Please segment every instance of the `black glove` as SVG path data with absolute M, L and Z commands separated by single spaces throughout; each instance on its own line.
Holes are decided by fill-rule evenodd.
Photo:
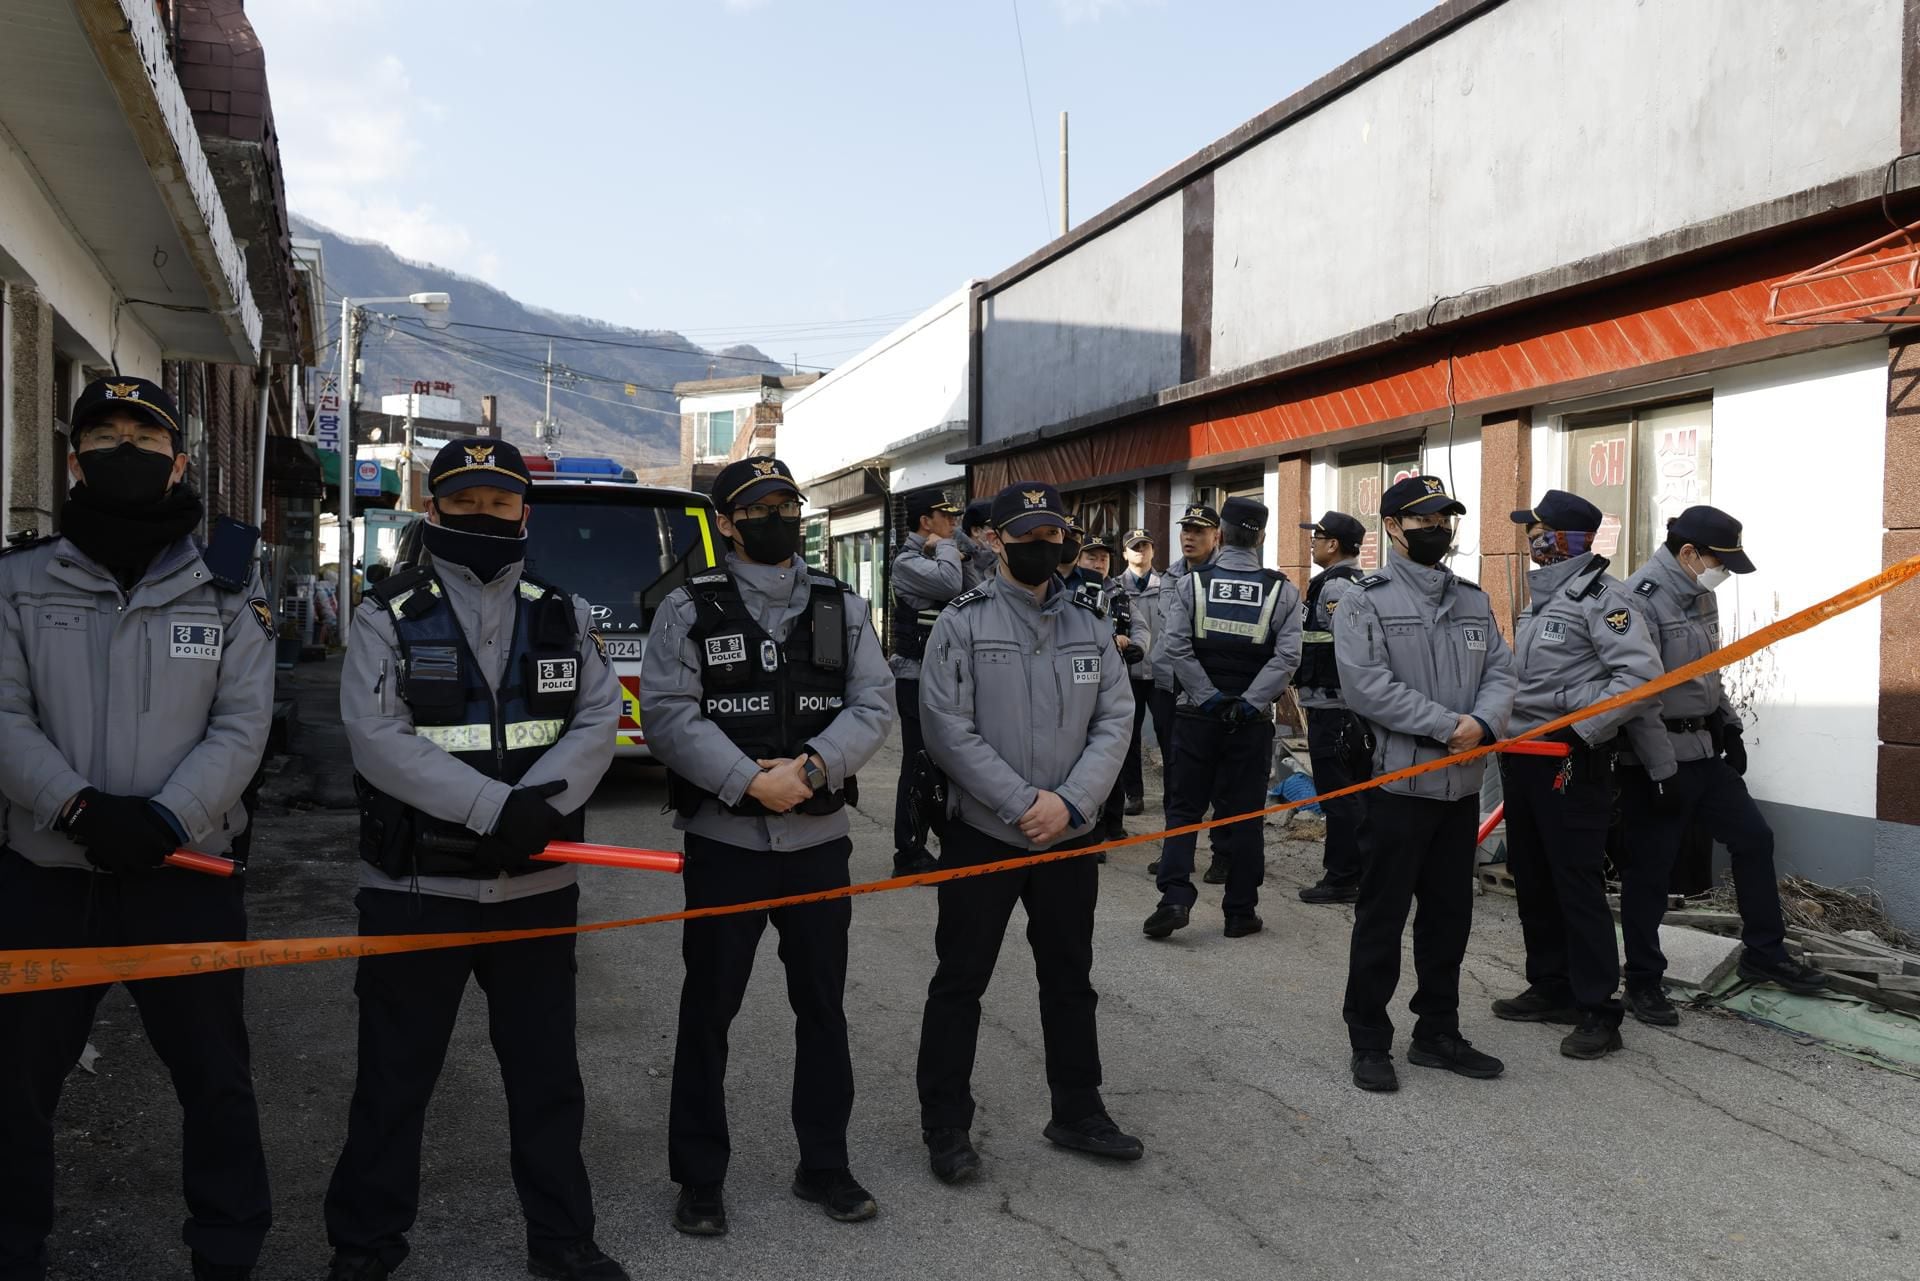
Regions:
M 88 861 L 103 871 L 126 872 L 162 866 L 166 856 L 180 846 L 179 836 L 147 798 L 103 793 L 90 787 L 79 794 L 63 822 L 68 837 L 85 848 Z
M 560 779 L 542 784 L 515 788 L 501 809 L 492 832 L 481 839 L 474 853 L 474 861 L 487 870 L 512 873 L 525 871 L 559 830 L 564 818 L 546 800 L 564 791 L 568 785 Z
M 1243 699 L 1234 699 L 1224 709 L 1223 718 L 1228 725 L 1237 727 L 1255 722 L 1262 717 L 1261 711 Z
M 1675 775 L 1661 780 L 1649 780 L 1651 803 L 1651 808 L 1655 813 L 1666 816 L 1675 816 L 1685 812 L 1686 802 L 1677 785 L 1679 776 Z
M 1739 776 L 1744 776 L 1748 768 L 1748 756 L 1743 739 L 1741 726 L 1730 721 L 1722 729 L 1722 754 L 1729 767 Z

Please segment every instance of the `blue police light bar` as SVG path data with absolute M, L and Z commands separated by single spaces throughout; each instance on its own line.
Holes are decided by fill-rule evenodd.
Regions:
M 615 459 L 604 457 L 563 457 L 555 459 L 555 473 L 561 475 L 586 476 L 619 479 L 625 470 Z

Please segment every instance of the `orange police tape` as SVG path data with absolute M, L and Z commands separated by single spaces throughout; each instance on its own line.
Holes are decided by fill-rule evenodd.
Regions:
M 134 946 L 0 951 L 0 996 L 134 980 L 383 955 L 614 930 L 808 904 L 939 883 L 1069 859 L 1263 817 L 1425 774 L 1507 749 L 1708 674 L 1868 602 L 1920 575 L 1920 555 L 1891 566 L 1877 575 L 1643 685 L 1553 720 L 1519 737 L 1387 773 L 1363 783 L 1237 815 L 1111 841 L 1018 856 L 976 866 L 884 879 L 816 893 L 565 927 L 507 931 L 285 939 L 250 942 L 206 942 Z

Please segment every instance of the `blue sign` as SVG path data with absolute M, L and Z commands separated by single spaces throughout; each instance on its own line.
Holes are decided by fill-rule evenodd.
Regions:
M 354 467 L 354 492 L 356 496 L 365 496 L 378 497 L 381 492 L 381 464 L 376 460 L 356 460 Z

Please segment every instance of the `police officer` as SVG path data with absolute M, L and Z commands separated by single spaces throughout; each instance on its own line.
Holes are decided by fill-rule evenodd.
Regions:
M 1290 682 L 1301 655 L 1300 595 L 1282 571 L 1261 568 L 1259 551 L 1270 513 L 1263 503 L 1233 496 L 1219 510 L 1222 546 L 1214 560 L 1178 580 L 1163 599 L 1165 648 L 1179 688 L 1168 780 L 1167 825 L 1173 829 L 1201 820 L 1210 804 L 1215 819 L 1262 809 L 1274 740 L 1273 705 Z M 1260 817 L 1216 829 L 1215 856 L 1228 862 L 1223 907 L 1226 937 L 1239 938 L 1259 932 L 1264 924 L 1255 909 L 1264 875 L 1264 832 Z M 1161 939 L 1186 926 L 1197 895 L 1191 880 L 1197 833 L 1167 837 L 1157 873 L 1161 902 L 1142 927 L 1148 938 Z
M 688 908 L 747 902 L 847 886 L 851 848 L 846 805 L 857 799 L 856 773 L 884 743 L 893 721 L 892 682 L 864 601 L 844 583 L 806 564 L 800 554 L 802 500 L 786 463 L 752 457 L 723 467 L 712 488 L 720 529 L 731 545 L 723 567 L 697 576 L 667 597 L 656 618 L 643 665 L 642 708 L 652 750 L 669 769 L 676 827 L 686 832 L 685 892 Z M 681 1187 L 672 1222 L 690 1235 L 720 1235 L 728 1229 L 722 1190 L 730 1151 L 725 1099 L 729 1028 L 742 1003 L 761 936 L 770 922 L 778 934 L 796 1026 L 792 1115 L 801 1154 L 791 1190 L 843 1223 L 875 1216 L 876 1202 L 849 1172 L 846 1135 L 854 1094 L 844 1003 L 851 904 L 844 900 L 688 921 L 682 934 L 686 974 L 680 1005 L 669 1123 L 669 1174 Z
M 1067 518 L 1057 489 L 1039 482 L 1017 482 L 996 495 L 992 515 L 1002 546 L 1001 575 L 952 602 L 935 625 L 921 687 L 929 749 L 950 780 L 950 806 L 943 840 L 944 867 L 982 865 L 1021 852 L 1094 844 L 1098 812 L 1120 770 L 1133 709 L 1108 622 L 1056 575 Z M 938 889 L 937 964 L 924 1010 L 917 1073 L 923 1130 L 934 1175 L 951 1184 L 974 1178 L 981 1164 L 968 1133 L 976 1109 L 970 1089 L 981 1006 L 1014 905 L 1024 904 L 1037 975 L 1052 1117 L 1044 1136 L 1062 1147 L 1119 1159 L 1138 1159 L 1145 1148 L 1115 1125 L 1102 1102 L 1095 1010 L 1098 999 L 1090 981 L 1097 868 L 1085 857 L 941 883 Z
M 1728 848 L 1745 945 L 1738 963 L 1740 977 L 1753 982 L 1770 982 L 1798 993 L 1817 993 L 1829 985 L 1826 973 L 1788 957 L 1783 944 L 1785 925 L 1777 890 L 1772 831 L 1754 804 L 1743 779 L 1748 763 L 1739 720 L 1717 670 L 1659 694 L 1653 724 L 1630 733 L 1633 762 L 1620 770 L 1623 825 L 1630 856 L 1622 874 L 1621 922 L 1626 947 L 1626 1006 L 1641 1022 L 1672 1026 L 1679 1018 L 1660 983 L 1666 967 L 1657 936 L 1682 838 L 1689 826 L 1703 827 Z M 1742 547 L 1742 523 L 1712 506 L 1692 506 L 1668 522 L 1666 542 L 1630 580 L 1627 597 L 1657 636 L 1663 667 L 1668 671 L 1714 652 L 1721 639 L 1714 589 L 1732 574 L 1750 573 L 1756 567 Z
M 1515 690 L 1510 654 L 1494 622 L 1487 594 L 1441 564 L 1454 542 L 1454 518 L 1466 512 L 1437 477 L 1418 475 L 1396 482 L 1381 497 L 1380 509 L 1389 546 L 1383 568 L 1361 578 L 1333 616 L 1335 654 L 1344 700 L 1367 722 L 1375 743 L 1373 767 L 1377 775 L 1444 758 L 1497 738 L 1505 726 Z M 1399 1088 L 1390 1053 L 1394 1028 L 1386 1010 L 1400 979 L 1402 935 L 1413 898 L 1420 899 L 1413 954 L 1419 987 L 1409 1005 L 1416 1018 L 1408 1061 L 1476 1078 L 1498 1077 L 1504 1064 L 1473 1047 L 1459 1032 L 1459 974 L 1471 925 L 1479 791 L 1485 760 L 1474 760 L 1373 789 L 1360 835 L 1361 872 L 1344 1009 L 1353 1053 L 1350 1072 L 1357 1087 L 1376 1092 Z
M 1172 740 L 1178 696 L 1175 674 L 1166 647 L 1166 605 L 1184 576 L 1211 562 L 1220 547 L 1220 516 L 1212 506 L 1194 503 L 1184 508 L 1178 524 L 1181 558 L 1171 564 L 1163 576 L 1156 613 L 1161 625 L 1153 636 L 1149 660 L 1153 669 L 1152 716 L 1163 767 L 1163 815 L 1170 795 Z M 1208 838 L 1212 855 L 1205 882 L 1224 885 L 1227 873 L 1226 860 L 1219 850 L 1218 829 L 1209 829 Z M 1158 875 L 1160 860 L 1148 864 L 1149 873 Z
M 362 802 L 359 934 L 370 935 L 533 929 L 577 924 L 579 893 L 573 866 L 534 862 L 550 840 L 582 838 L 585 805 L 610 763 L 622 696 L 590 624 L 589 604 L 525 572 L 529 474 L 517 448 L 499 439 L 452 440 L 437 453 L 427 474 L 431 498 L 418 563 L 369 589 L 357 610 L 341 678 L 341 709 Z M 586 1104 L 576 1050 L 574 935 L 363 958 L 358 962 L 359 1034 L 358 1069 L 345 1142 L 324 1201 L 334 1281 L 379 1281 L 402 1264 L 417 1211 L 424 1119 L 470 977 L 486 993 L 492 1039 L 508 1103 L 513 1179 L 526 1219 L 527 1269 L 538 1277 L 624 1279 L 628 1274 L 595 1245 L 593 1199 L 581 1152 Z
M 1109 619 L 1113 629 L 1116 652 L 1128 672 L 1129 686 L 1133 685 L 1132 673 L 1144 666 L 1145 652 L 1141 627 L 1130 597 L 1109 574 L 1115 557 L 1112 545 L 1104 535 L 1095 535 L 1083 541 L 1075 568 L 1074 590 L 1089 594 Z M 1101 832 L 1107 840 L 1125 839 L 1126 834 L 1123 815 L 1127 805 L 1123 777 L 1117 780 L 1102 811 Z M 1106 853 L 1096 855 L 1097 862 L 1106 862 Z
M 1351 515 L 1329 510 L 1316 522 L 1299 525 L 1311 533 L 1310 556 L 1319 571 L 1310 582 L 1304 604 L 1302 659 L 1293 681 L 1304 713 L 1315 790 L 1324 794 L 1371 778 L 1371 766 L 1365 727 L 1341 698 L 1338 670 L 1334 655 L 1332 620 L 1341 602 L 1361 575 L 1358 556 L 1367 531 L 1364 525 Z M 1322 878 L 1299 891 L 1300 900 L 1310 903 L 1350 903 L 1358 898 L 1360 874 L 1359 831 L 1365 812 L 1366 792 L 1319 802 L 1326 819 Z
M 56 536 L 14 546 L 0 562 L 0 950 L 156 944 L 245 938 L 242 880 L 214 878 L 162 866 L 177 846 L 227 854 L 247 824 L 241 795 L 265 751 L 271 716 L 275 622 L 253 573 L 254 529 L 201 551 L 193 539 L 205 509 L 185 477 L 188 464 L 174 403 L 162 388 L 144 379 L 116 377 L 89 383 L 74 406 L 67 471 L 73 481 Z M 131 983 L 128 988 L 155 1052 L 169 1070 L 183 1115 L 182 1176 L 188 1213 L 183 1231 L 196 1279 L 250 1277 L 271 1219 L 243 1008 L 242 972 L 217 974 Z M 44 1277 L 54 1206 L 53 1116 L 64 1080 L 85 1044 L 104 986 L 32 992 L 40 976 L 9 966 L 0 1017 L 0 1277 Z
M 1612 813 L 1614 740 L 1621 726 L 1647 712 L 1646 704 L 1632 704 L 1592 717 L 1547 736 L 1570 749 L 1564 758 L 1510 754 L 1501 763 L 1508 843 L 1508 869 L 1514 880 L 1526 951 L 1527 988 L 1518 996 L 1493 1002 L 1494 1014 L 1509 1020 L 1577 1024 L 1560 1045 L 1566 1056 L 1593 1060 L 1620 1047 L 1619 962 L 1604 876 L 1605 844 Z M 1518 734 L 1647 682 L 1661 671 L 1655 644 L 1618 580 L 1606 572 L 1609 562 L 1591 549 L 1603 515 L 1593 503 L 1565 491 L 1549 490 L 1533 508 L 1512 513 L 1513 523 L 1524 526 L 1534 567 L 1529 576 L 1530 607 L 1517 623 L 1516 658 L 1520 681 L 1513 708 L 1512 731 Z
M 1127 531 L 1122 540 L 1127 568 L 1114 580 L 1116 587 L 1126 594 L 1138 647 L 1143 657 L 1151 653 L 1155 635 L 1159 629 L 1160 592 L 1163 576 L 1154 568 L 1155 544 L 1149 532 L 1142 527 Z M 1144 781 L 1142 734 L 1152 701 L 1153 673 L 1150 661 L 1129 662 L 1128 675 L 1135 701 L 1135 716 L 1122 776 L 1125 795 L 1124 814 L 1135 815 L 1144 813 Z
M 964 590 L 965 573 L 962 552 L 955 535 L 960 508 L 935 494 L 918 498 L 904 513 L 909 531 L 889 568 L 892 603 L 888 618 L 892 669 L 901 730 L 902 762 L 895 797 L 894 836 L 894 876 L 931 871 L 938 865 L 913 827 L 909 800 L 916 758 L 925 748 L 918 709 L 920 666 L 932 625 L 942 607 Z
M 963 575 L 963 590 L 969 590 L 997 574 L 998 554 L 990 520 L 991 499 L 979 499 L 971 502 L 965 507 L 956 541 L 961 550 Z

